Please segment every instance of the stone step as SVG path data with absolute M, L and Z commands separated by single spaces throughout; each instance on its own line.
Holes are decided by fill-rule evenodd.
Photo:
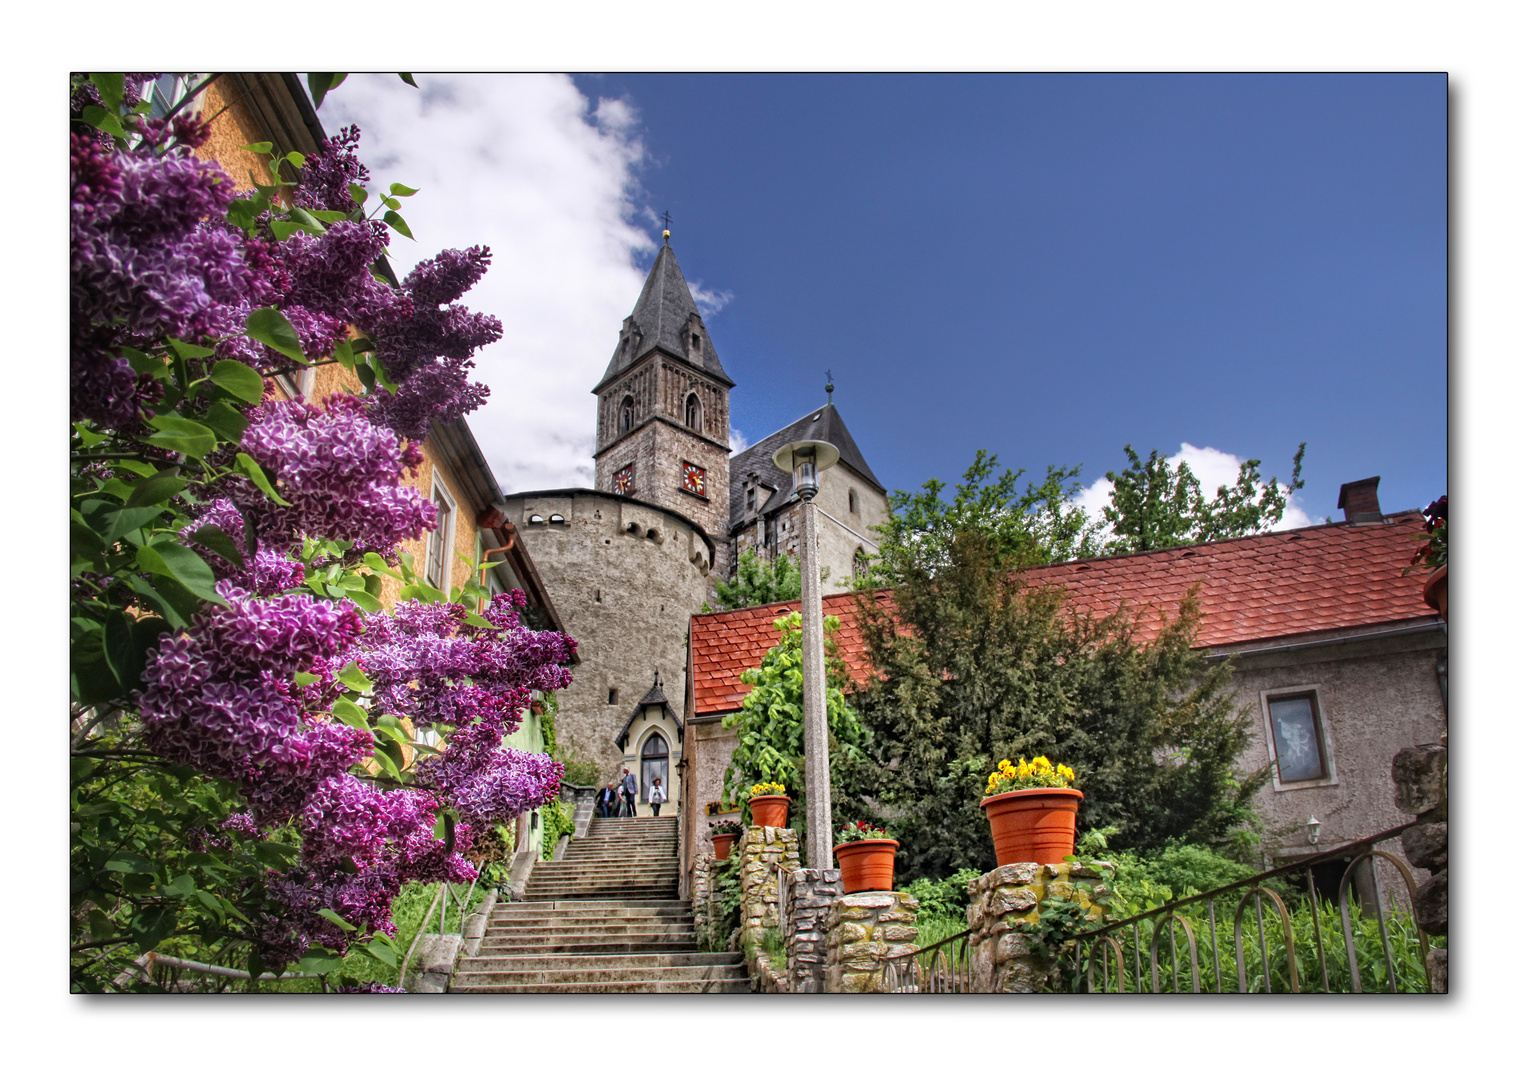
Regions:
M 484 936 L 479 955 L 538 955 L 548 953 L 608 954 L 637 952 L 660 953 L 695 947 L 693 928 L 671 933 L 636 933 L 617 935 L 608 933 L 551 935 L 528 938 L 516 935 L 504 936 Z
M 590 983 L 491 983 L 484 985 L 451 987 L 451 993 L 533 993 L 537 994 L 560 993 L 580 994 L 605 993 L 751 993 L 749 980 L 744 969 L 738 969 L 737 974 L 722 978 L 686 980 L 682 979 L 636 982 Z
M 623 928 L 649 930 L 689 926 L 693 926 L 693 919 L 687 915 L 664 917 L 596 916 L 569 916 L 542 918 L 525 918 L 513 920 L 490 920 L 487 925 L 489 930 L 500 930 L 505 933 L 514 932 L 530 935 L 560 929 L 564 930 L 576 928 L 584 932 L 591 932 L 603 928 Z
M 603 873 L 663 873 L 674 875 L 679 873 L 678 860 L 674 858 L 640 861 L 614 860 L 597 862 L 580 860 L 545 863 L 536 866 L 532 872 L 536 876 L 593 875 Z
M 613 913 L 620 911 L 649 912 L 656 910 L 691 911 L 690 901 L 673 898 L 661 899 L 621 901 L 599 901 L 583 899 L 572 899 L 564 901 L 504 902 L 495 905 L 494 912 L 517 913 L 533 911 L 600 911 L 609 910 Z
M 599 893 L 608 890 L 639 888 L 662 888 L 676 892 L 679 880 L 677 875 L 634 875 L 630 876 L 552 877 L 533 876 L 527 883 L 527 889 L 540 891 L 555 890 Z
M 643 888 L 607 889 L 599 888 L 577 889 L 541 889 L 531 886 L 526 890 L 525 897 L 528 901 L 535 901 L 565 899 L 596 899 L 603 896 L 619 899 L 676 899 L 677 890 L 673 887 L 665 888 Z
M 570 954 L 519 954 L 512 956 L 479 956 L 460 959 L 457 971 L 481 974 L 485 972 L 528 973 L 552 971 L 587 971 L 595 973 L 654 969 L 668 967 L 715 966 L 737 966 L 743 964 L 743 954 L 739 952 L 704 953 L 690 950 L 647 953 Z
M 592 969 L 565 967 L 534 969 L 493 967 L 477 965 L 471 968 L 459 967 L 452 980 L 453 987 L 474 985 L 539 984 L 553 983 L 562 984 L 608 985 L 621 983 L 678 980 L 712 980 L 732 976 L 740 965 L 735 964 L 681 963 L 653 963 L 625 968 Z M 625 958 L 640 963 L 646 957 L 636 956 Z

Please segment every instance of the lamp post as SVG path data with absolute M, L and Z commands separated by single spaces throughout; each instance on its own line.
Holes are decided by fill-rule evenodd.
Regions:
M 804 770 L 806 834 L 802 850 L 805 869 L 832 869 L 830 786 L 820 571 L 818 567 L 816 512 L 813 500 L 819 489 L 819 474 L 837 463 L 841 454 L 825 437 L 827 424 L 820 423 L 825 413 L 819 413 L 801 439 L 778 448 L 773 459 L 776 467 L 793 475 L 795 491 L 803 505 L 800 542 L 802 585 Z

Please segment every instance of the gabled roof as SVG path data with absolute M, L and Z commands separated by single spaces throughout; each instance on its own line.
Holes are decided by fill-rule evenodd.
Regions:
M 832 443 L 842 455 L 838 467 L 849 467 L 884 496 L 886 490 L 870 469 L 836 407 L 830 402 L 732 456 L 729 462 L 731 492 L 730 521 L 734 527 L 745 518 L 745 496 L 749 473 L 757 473 L 760 482 L 775 489 L 773 495 L 754 511 L 761 514 L 771 512 L 788 502 L 793 492 L 792 478 L 773 465 L 773 453 L 783 445 L 812 438 Z
M 1366 628 L 1442 622 L 1422 598 L 1422 578 L 1404 574 L 1424 523 L 1419 513 L 1409 510 L 1378 523 L 1325 525 L 1127 555 L 1060 563 L 1024 572 L 1026 583 L 1067 588 L 1071 610 L 1097 617 L 1114 613 L 1123 602 L 1143 616 L 1139 631 L 1149 641 L 1176 612 L 1179 601 L 1190 586 L 1199 583 L 1201 622 L 1197 646 L 1230 653 L 1256 644 Z M 801 606 L 792 601 L 691 618 L 691 682 L 696 716 L 734 712 L 749 691 L 736 675 L 759 665 L 765 652 L 779 640 L 772 621 Z M 858 626 L 854 593 L 823 597 L 824 613 L 840 617 L 839 654 L 856 682 L 864 683 L 871 673 Z M 882 589 L 876 602 L 890 603 L 890 593 Z
M 653 686 L 635 706 L 625 725 L 615 739 L 615 745 L 624 752 L 632 726 L 644 713 L 648 705 L 659 705 L 667 716 L 676 724 L 678 736 L 682 743 L 684 731 L 683 721 L 673 711 L 663 690 L 659 673 L 655 671 L 655 678 Z
M 683 362 L 688 362 L 688 352 L 683 335 L 691 314 L 698 314 L 698 309 L 671 247 L 665 241 L 649 273 L 630 318 L 641 339 L 635 348 L 627 349 L 619 342 L 606 370 L 593 392 L 598 394 L 604 387 L 656 348 Z M 701 369 L 730 388 L 735 385 L 724 370 L 707 333 L 702 336 Z

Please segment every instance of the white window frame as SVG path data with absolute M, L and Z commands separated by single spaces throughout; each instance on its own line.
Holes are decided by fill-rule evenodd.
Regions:
M 1260 702 L 1268 759 L 1273 767 L 1271 781 L 1274 791 L 1287 791 L 1339 785 L 1339 781 L 1332 744 L 1330 726 L 1320 684 L 1308 684 L 1267 689 L 1260 691 Z M 1327 772 L 1326 777 L 1301 781 L 1285 782 L 1280 779 L 1269 699 L 1297 696 L 1309 694 L 1313 702 L 1313 714 Z
M 431 502 L 438 504 L 442 497 L 448 508 L 448 521 L 426 536 L 425 580 L 432 586 L 449 595 L 455 549 L 454 543 L 457 512 L 457 503 L 446 484 L 442 481 L 439 468 L 432 466 Z M 441 571 L 444 583 L 431 579 L 431 551 L 435 537 L 442 537 L 444 545 L 441 561 Z

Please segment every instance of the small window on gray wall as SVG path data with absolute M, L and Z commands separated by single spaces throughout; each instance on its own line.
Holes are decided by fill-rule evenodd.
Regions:
M 618 704 L 618 694 L 617 689 L 612 687 L 608 691 L 608 699 L 607 703 L 610 705 L 614 705 Z
M 1316 695 L 1313 691 L 1294 695 L 1267 698 L 1267 706 L 1279 780 L 1283 784 L 1325 779 L 1330 775 Z
M 851 488 L 848 494 L 848 507 L 851 514 L 859 514 L 859 499 L 856 491 Z

